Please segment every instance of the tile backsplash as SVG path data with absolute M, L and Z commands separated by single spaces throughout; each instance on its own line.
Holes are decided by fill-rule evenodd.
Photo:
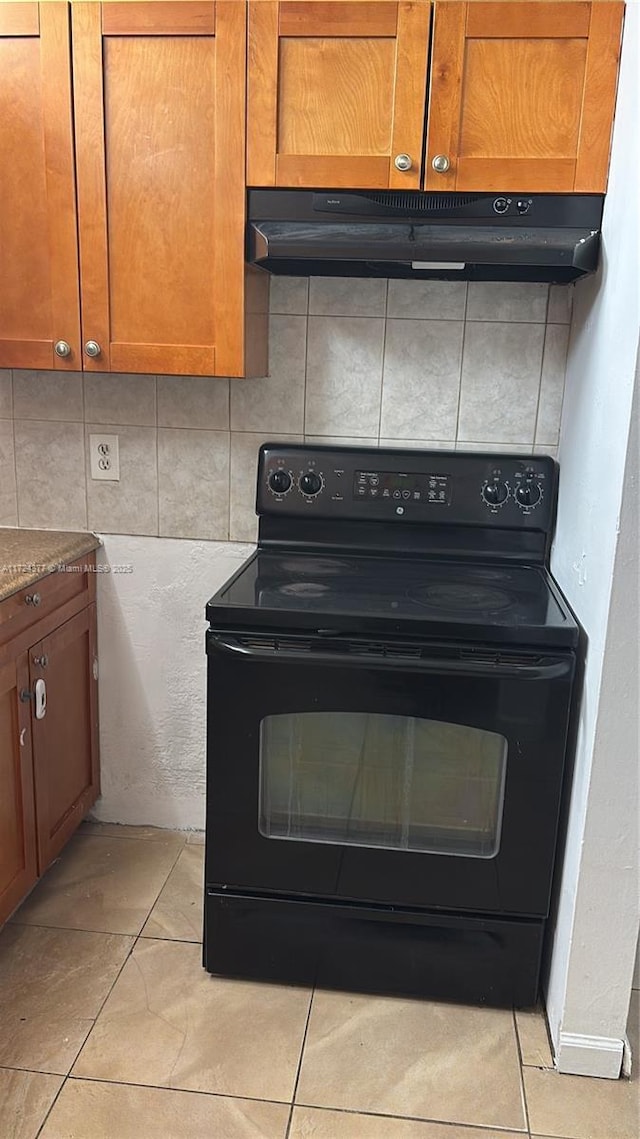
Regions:
M 0 524 L 69 528 L 89 527 L 100 532 L 241 541 L 255 537 L 254 492 L 256 450 L 264 438 L 409 446 L 555 451 L 561 415 L 572 289 L 548 285 L 280 277 L 271 279 L 270 377 L 252 381 L 187 377 L 0 371 Z M 93 432 L 119 435 L 121 480 L 115 483 L 90 480 L 87 436 Z

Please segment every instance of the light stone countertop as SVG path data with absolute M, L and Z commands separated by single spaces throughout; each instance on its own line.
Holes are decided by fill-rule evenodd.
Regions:
M 101 540 L 92 532 L 70 532 L 8 527 L 0 527 L 0 601 L 53 572 L 62 564 L 68 564 L 101 546 Z

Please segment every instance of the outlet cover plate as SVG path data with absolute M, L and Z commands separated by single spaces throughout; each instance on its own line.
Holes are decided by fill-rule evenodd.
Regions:
M 93 480 L 118 481 L 120 477 L 119 466 L 119 439 L 117 435 L 105 435 L 89 434 L 91 476 Z

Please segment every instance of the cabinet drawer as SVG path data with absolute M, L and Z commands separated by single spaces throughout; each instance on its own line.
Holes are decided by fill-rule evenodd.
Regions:
M 92 571 L 95 561 L 95 554 L 91 553 L 55 572 L 51 573 L 0 602 L 0 646 L 34 626 L 34 640 L 38 639 L 41 634 L 36 628 L 43 620 L 62 607 L 68 607 L 68 611 L 61 616 L 63 620 L 79 609 L 91 603 L 95 598 L 95 575 Z

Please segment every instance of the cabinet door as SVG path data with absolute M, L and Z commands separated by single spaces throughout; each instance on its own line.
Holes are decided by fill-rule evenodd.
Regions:
M 23 655 L 0 667 L 0 924 L 8 917 L 37 879 L 32 760 L 29 702 L 23 703 L 20 699 L 20 692 L 29 689 L 29 675 L 27 655 Z
M 322 187 L 420 189 L 430 8 L 423 0 L 392 2 L 385 0 L 352 0 L 342 3 L 325 0 L 249 0 L 248 183 L 254 186 Z M 411 165 L 406 171 L 395 167 L 397 155 L 409 155 Z
M 242 0 L 162 2 L 83 2 L 72 4 L 74 88 L 84 355 L 84 370 L 242 375 L 244 367 L 244 172 L 246 9 Z
M 43 872 L 58 853 L 97 798 L 99 789 L 98 752 L 96 625 L 96 607 L 90 605 L 30 650 L 30 672 L 32 693 L 39 679 L 44 680 L 46 688 L 46 709 L 43 718 L 37 718 L 37 704 L 34 700 L 33 743 L 39 872 Z
M 43 3 L 0 3 L 0 367 L 56 369 L 77 369 L 81 367 L 76 218 L 72 126 L 69 20 L 67 3 L 54 1 Z M 53 346 L 60 342 L 59 356 Z
M 533 192 L 603 192 L 606 186 L 624 4 L 616 2 L 546 2 L 539 0 L 497 2 L 444 0 L 435 4 L 425 182 L 426 189 Z M 438 157 L 447 159 L 449 167 L 439 172 L 433 164 Z

